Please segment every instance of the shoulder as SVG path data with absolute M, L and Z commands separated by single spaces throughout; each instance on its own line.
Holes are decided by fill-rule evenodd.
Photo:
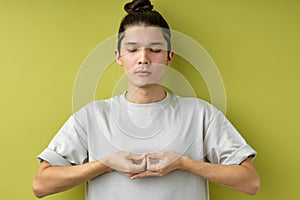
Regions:
M 84 106 L 78 110 L 74 112 L 73 116 L 77 117 L 75 118 L 89 117 L 95 115 L 95 113 L 102 113 L 109 112 L 111 108 L 115 105 L 119 103 L 120 95 L 119 95 L 106 99 L 96 100 L 89 103 Z
M 176 101 L 182 106 L 186 109 L 193 109 L 195 110 L 213 114 L 214 113 L 220 112 L 215 106 L 208 102 L 204 100 L 197 97 L 184 97 L 173 94 L 171 94 L 174 103 L 174 101 Z

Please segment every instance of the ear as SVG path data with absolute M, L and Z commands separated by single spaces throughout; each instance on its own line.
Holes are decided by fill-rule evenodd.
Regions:
M 120 55 L 118 50 L 115 50 L 114 53 L 115 53 L 116 61 L 119 66 L 123 66 L 122 63 L 122 59 Z
M 167 63 L 166 66 L 170 66 L 172 63 L 172 61 L 174 57 L 174 52 L 172 49 L 169 54 L 167 59 Z

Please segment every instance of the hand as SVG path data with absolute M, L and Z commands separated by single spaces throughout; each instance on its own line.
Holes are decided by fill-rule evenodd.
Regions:
M 168 173 L 177 169 L 181 169 L 182 167 L 182 155 L 173 151 L 163 151 L 165 152 L 154 153 L 150 153 L 146 155 L 147 157 L 147 171 L 132 175 L 130 178 L 133 179 L 145 177 L 156 176 L 163 176 Z
M 146 155 L 144 154 L 136 154 L 128 152 L 120 151 L 122 152 L 117 152 L 109 155 L 100 160 L 99 161 L 113 170 L 119 171 L 128 176 L 132 176 L 133 174 L 138 173 L 145 171 L 147 166 L 146 163 Z

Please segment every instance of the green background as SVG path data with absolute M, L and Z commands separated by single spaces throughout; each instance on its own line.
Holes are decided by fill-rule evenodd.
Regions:
M 203 46 L 214 60 L 220 71 L 225 85 L 227 98 L 227 116 L 251 145 L 259 152 L 254 162 L 261 178 L 261 188 L 257 195 L 251 196 L 211 184 L 211 200 L 245 200 L 250 199 L 263 200 L 300 199 L 299 183 L 300 175 L 299 149 L 300 99 L 299 89 L 300 62 L 299 58 L 300 46 L 300 3 L 296 0 L 229 0 L 225 1 L 203 0 L 176 1 L 171 0 L 153 0 L 154 7 L 163 14 L 172 28 L 193 38 Z M 126 13 L 121 9 L 126 0 L 97 1 L 69 0 L 55 0 L 47 1 L 29 0 L 25 1 L 17 0 L 0 0 L 0 48 L 1 142 L 0 199 L 35 199 L 31 190 L 31 183 L 39 164 L 36 157 L 47 145 L 53 136 L 72 113 L 72 97 L 73 85 L 80 65 L 94 47 L 116 33 L 120 20 Z M 96 98 L 102 98 L 109 96 L 109 86 L 113 80 L 121 74 L 122 70 L 113 63 L 110 69 L 112 74 L 103 79 L 98 88 Z M 72 190 L 44 198 L 50 200 L 75 200 L 83 199 L 84 186 L 80 186 Z M 198 96 L 209 101 L 209 95 L 201 78 L 192 77 L 192 71 L 182 69 L 182 73 L 190 78 Z M 174 67 L 189 65 L 183 59 L 176 57 Z

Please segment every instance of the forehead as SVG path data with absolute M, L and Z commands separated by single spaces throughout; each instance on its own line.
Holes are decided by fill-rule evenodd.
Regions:
M 166 44 L 166 42 L 163 35 L 163 29 L 159 27 L 155 27 L 137 26 L 131 26 L 133 27 L 128 27 L 124 33 L 124 37 L 122 43 L 125 44 L 130 44 L 134 43 L 141 44 L 150 44 L 154 42 L 156 43 L 160 42 L 158 43 Z

